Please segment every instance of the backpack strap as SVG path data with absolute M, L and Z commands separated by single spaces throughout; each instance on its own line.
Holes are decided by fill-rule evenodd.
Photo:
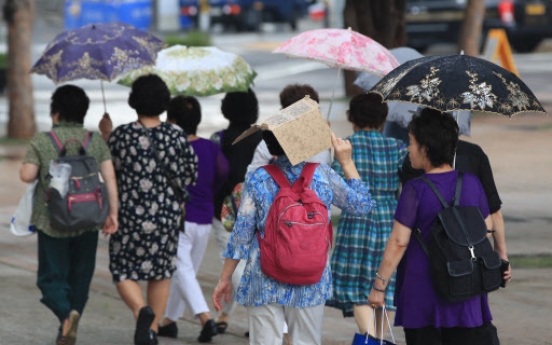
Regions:
M 59 156 L 63 149 L 63 145 L 53 130 L 52 130 L 48 132 L 48 134 L 50 138 L 53 143 L 55 149 Z
M 302 170 L 301 174 L 293 186 L 292 189 L 297 186 L 298 187 L 303 186 L 301 187 L 307 188 L 309 187 L 316 169 L 319 164 L 318 163 L 314 163 L 306 162 Z
M 460 171 L 458 172 L 458 176 L 456 184 L 456 189 L 454 198 L 453 202 L 454 206 L 459 206 L 461 195 L 463 180 L 463 173 L 464 172 Z
M 291 188 L 291 186 L 287 178 L 281 170 L 276 164 L 269 164 L 262 167 L 271 175 L 271 176 L 279 186 L 281 188 Z
M 73 142 L 78 143 L 80 147 L 81 145 L 80 152 L 81 155 L 85 155 L 88 149 L 93 133 L 88 131 L 87 130 L 85 138 L 82 142 L 74 138 L 68 138 L 63 145 L 53 130 L 48 133 L 50 137 L 59 156 L 66 156 L 66 147 L 68 143 Z
M 455 194 L 453 202 L 453 206 L 459 206 L 463 181 L 463 172 L 459 170 L 457 180 Z M 416 238 L 427 257 L 430 258 L 429 251 L 425 242 L 421 235 L 421 231 L 417 227 L 413 232 L 414 237 Z M 423 176 L 419 178 L 429 185 L 429 186 L 437 196 L 445 208 L 449 207 L 449 206 L 444 199 L 433 183 L 428 179 Z M 465 225 L 461 218 L 458 214 L 458 219 L 460 223 L 460 226 L 466 235 L 471 246 L 471 241 L 469 241 L 469 236 L 466 230 Z
M 437 197 L 441 203 L 444 208 L 446 208 L 450 207 L 437 188 L 433 183 L 432 181 L 428 179 L 424 176 L 421 176 L 420 179 L 426 183 L 434 193 Z

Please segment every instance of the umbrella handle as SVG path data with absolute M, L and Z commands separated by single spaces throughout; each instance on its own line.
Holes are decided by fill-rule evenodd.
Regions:
M 103 80 L 100 80 L 101 87 L 102 97 L 104 108 L 104 114 L 107 113 L 106 107 L 106 103 L 104 89 Z
M 335 89 L 338 81 L 341 74 L 341 68 L 338 68 L 337 76 L 336 77 L 332 90 L 332 94 L 328 111 L 326 121 L 329 121 L 329 119 L 333 103 L 333 101 L 335 93 Z

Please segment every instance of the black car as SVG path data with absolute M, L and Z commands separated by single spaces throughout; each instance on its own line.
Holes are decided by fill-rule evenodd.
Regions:
M 511 45 L 517 52 L 529 52 L 534 50 L 543 39 L 552 37 L 552 0 L 487 0 L 485 17 L 483 24 L 483 39 L 488 30 L 494 28 L 503 28 L 507 33 Z M 458 43 L 461 28 L 468 0 L 408 0 L 406 17 L 408 38 L 407 45 L 418 50 L 423 51 L 433 44 L 442 43 Z

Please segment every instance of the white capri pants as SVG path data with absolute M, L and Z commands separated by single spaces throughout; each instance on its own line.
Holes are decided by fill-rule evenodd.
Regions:
M 211 224 L 201 224 L 185 222 L 185 232 L 180 232 L 177 254 L 176 270 L 173 274 L 171 281 L 170 292 L 166 310 L 165 317 L 176 322 L 182 316 L 186 308 L 189 308 L 194 316 L 205 312 L 209 312 L 209 308 L 206 302 L 199 283 L 196 276 L 204 255 L 208 243 L 211 226 Z
M 315 307 L 297 308 L 288 307 L 278 304 L 272 304 L 256 307 L 247 307 L 249 318 L 250 340 L 250 345 L 281 345 L 283 341 L 283 334 L 282 330 L 287 322 L 288 329 L 292 345 L 320 345 L 322 336 L 322 327 L 324 312 L 324 304 Z

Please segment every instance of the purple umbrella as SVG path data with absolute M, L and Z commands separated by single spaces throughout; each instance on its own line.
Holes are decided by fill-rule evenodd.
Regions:
M 100 24 L 90 24 L 74 30 L 68 30 L 58 35 L 48 45 L 40 58 L 31 69 L 30 72 L 44 75 L 53 80 L 55 84 L 80 79 L 88 79 L 104 81 L 111 81 L 126 72 L 147 65 L 154 65 L 158 51 L 165 47 L 165 43 L 155 36 L 124 23 L 104 23 Z

